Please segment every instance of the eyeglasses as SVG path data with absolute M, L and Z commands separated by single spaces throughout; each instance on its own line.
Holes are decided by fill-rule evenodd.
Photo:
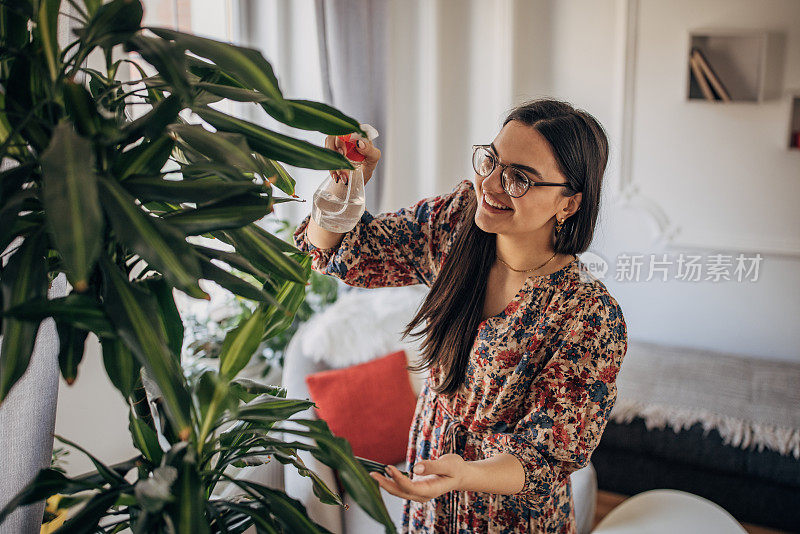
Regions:
M 531 180 L 528 176 L 527 172 L 512 164 L 504 164 L 499 162 L 498 157 L 494 154 L 492 145 L 473 145 L 473 156 L 472 161 L 475 172 L 482 177 L 489 177 L 498 164 L 501 168 L 501 183 L 503 188 L 511 197 L 518 198 L 524 195 L 531 186 L 561 186 L 572 189 L 567 183 L 561 182 L 547 182 Z

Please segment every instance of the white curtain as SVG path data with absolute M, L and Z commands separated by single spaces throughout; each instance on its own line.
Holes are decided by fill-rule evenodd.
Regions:
M 301 99 L 326 102 L 323 84 L 313 0 L 240 0 L 238 14 L 238 36 L 233 41 L 259 49 L 272 66 L 282 92 L 286 98 Z M 286 165 L 287 170 L 296 180 L 296 194 L 305 202 L 289 202 L 277 205 L 273 216 L 282 219 L 286 219 L 295 224 L 310 212 L 313 193 L 327 175 L 325 171 L 305 169 Z M 246 118 L 275 131 L 320 145 L 324 144 L 324 134 L 291 128 L 277 121 L 256 106 L 247 106 Z M 265 227 L 270 228 L 272 216 L 266 218 Z
M 340 0 L 333 2 L 322 0 L 315 0 L 316 34 L 319 47 L 320 70 L 326 102 L 361 122 L 371 124 L 380 132 L 385 132 L 386 122 L 387 40 L 387 10 L 388 0 Z M 366 188 L 366 209 L 375 212 L 379 207 L 385 166 L 379 165 Z

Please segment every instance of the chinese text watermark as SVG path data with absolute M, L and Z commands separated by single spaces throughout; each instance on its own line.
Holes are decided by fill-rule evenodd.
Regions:
M 612 269 L 604 258 L 593 252 L 586 252 L 581 255 L 582 270 L 594 277 L 600 279 L 613 274 L 615 280 L 621 282 L 635 282 L 656 280 L 665 282 L 670 280 L 698 282 L 702 281 L 715 282 L 725 281 L 754 282 L 758 280 L 760 264 L 763 258 L 759 252 L 748 256 L 743 253 L 733 254 L 709 254 L 705 255 L 684 253 L 672 254 L 663 253 L 639 254 L 622 253 L 617 256 Z

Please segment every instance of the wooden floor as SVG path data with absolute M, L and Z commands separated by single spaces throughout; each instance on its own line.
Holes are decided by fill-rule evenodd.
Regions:
M 599 490 L 598 495 L 595 517 L 592 527 L 593 530 L 602 518 L 623 501 L 629 497 L 629 496 L 611 492 Z M 747 532 L 751 534 L 789 534 L 784 531 L 763 527 L 746 523 L 741 524 Z

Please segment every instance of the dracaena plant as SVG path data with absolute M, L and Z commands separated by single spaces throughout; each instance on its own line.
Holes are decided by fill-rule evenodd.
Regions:
M 0 347 L 0 403 L 27 369 L 41 320 L 52 316 L 60 339 L 59 362 L 62 375 L 71 384 L 78 373 L 88 334 L 99 337 L 106 372 L 129 406 L 130 435 L 141 455 L 110 467 L 91 457 L 97 471 L 73 478 L 53 469 L 45 469 L 0 512 L 0 523 L 15 507 L 59 495 L 59 506 L 71 508 L 70 517 L 58 532 L 115 532 L 129 527 L 135 532 L 240 532 L 252 525 L 260 532 L 322 532 L 299 503 L 280 491 L 231 477 L 232 467 L 272 460 L 294 465 L 313 480 L 316 495 L 326 503 L 342 505 L 341 497 L 303 465 L 296 451 L 304 449 L 337 471 L 346 491 L 389 531 L 395 530 L 376 485 L 344 440 L 333 435 L 324 421 L 294 419 L 291 427 L 283 421 L 313 405 L 309 401 L 287 399 L 282 389 L 235 378 L 259 345 L 288 328 L 302 301 L 310 272 L 310 257 L 253 223 L 273 211 L 274 204 L 295 200 L 294 181 L 281 164 L 314 169 L 352 168 L 342 155 L 214 109 L 209 105 L 225 98 L 259 108 L 287 126 L 331 134 L 360 132 L 357 121 L 320 102 L 284 99 L 270 64 L 255 50 L 166 29 L 141 27 L 143 9 L 139 0 L 2 0 L 0 4 L 0 233 L 3 343 Z M 257 302 L 255 310 L 224 337 L 218 368 L 189 379 L 180 366 L 184 327 L 173 297 L 174 289 L 202 300 L 201 279 L 212 281 L 235 294 Z M 65 297 L 48 298 L 49 283 L 63 272 L 71 287 Z M 214 491 L 222 480 L 239 486 L 241 495 L 223 500 Z M 68 43 L 59 43 L 59 23 L 72 26 Z M 210 237 L 217 246 L 202 246 L 192 236 Z M 286 441 L 284 436 L 302 436 L 301 441 Z

